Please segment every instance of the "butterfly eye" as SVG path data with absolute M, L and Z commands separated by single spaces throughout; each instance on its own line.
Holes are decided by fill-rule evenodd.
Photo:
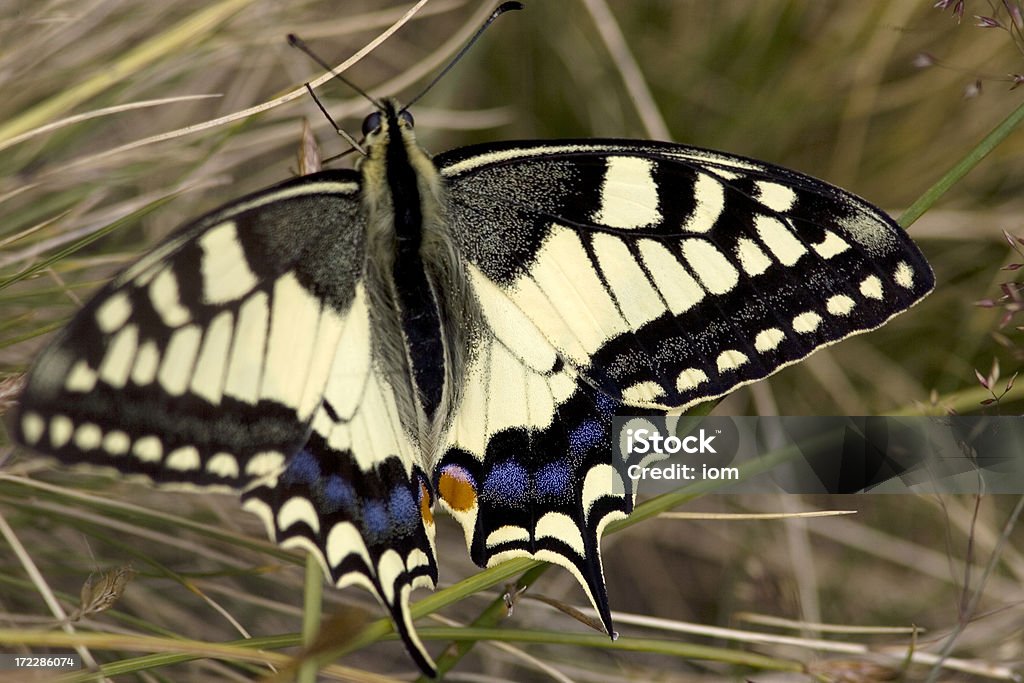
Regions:
M 364 119 L 362 126 L 362 132 L 365 137 L 379 130 L 382 124 L 382 116 L 380 112 L 373 112 Z
M 412 115 L 409 111 L 402 109 L 398 114 L 399 119 L 403 122 L 410 128 L 414 128 L 414 120 Z

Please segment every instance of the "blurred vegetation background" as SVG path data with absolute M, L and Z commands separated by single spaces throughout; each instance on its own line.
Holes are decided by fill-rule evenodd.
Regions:
M 898 215 L 1022 102 L 1012 75 L 1024 72 L 1019 2 L 968 2 L 937 9 L 930 0 L 704 2 L 697 0 L 531 0 L 526 11 L 506 16 L 414 110 L 420 140 L 429 151 L 496 139 L 598 136 L 664 138 L 780 163 L 845 187 Z M 302 118 L 309 118 L 326 157 L 347 150 L 306 94 L 250 117 L 237 114 L 294 90 L 323 72 L 284 40 L 295 32 L 329 63 L 346 61 L 410 9 L 409 3 L 241 0 L 147 3 L 122 0 L 4 0 L 0 12 L 0 409 L 10 409 L 22 373 L 49 332 L 70 318 L 90 292 L 176 226 L 216 206 L 295 174 Z M 736 627 L 739 612 L 866 626 L 926 626 L 917 647 L 943 642 L 942 635 L 975 616 L 954 650 L 957 656 L 1018 665 L 1024 660 L 1019 530 L 982 588 L 984 598 L 968 616 L 964 589 L 976 590 L 1015 500 L 865 496 L 854 499 L 785 499 L 706 496 L 693 507 L 717 511 L 857 508 L 853 521 L 649 522 L 606 540 L 605 567 L 614 609 L 667 619 Z M 231 496 L 170 493 L 62 469 L 3 444 L 0 507 L 8 546 L 18 538 L 69 611 L 88 572 L 130 562 L 139 573 L 115 609 L 82 622 L 98 630 L 174 634 L 217 641 L 298 631 L 302 573 L 292 556 L 274 552 Z M 998 396 L 1021 364 L 1021 332 L 999 286 L 1020 278 L 1000 267 L 1024 260 L 1006 244 L 1002 230 L 1023 237 L 1024 133 L 1013 134 L 909 230 L 936 269 L 937 289 L 925 302 L 874 333 L 854 338 L 725 399 L 720 414 L 871 414 L 1020 413 L 1021 386 L 990 406 L 976 369 Z M 371 94 L 410 100 L 484 17 L 494 3 L 432 0 L 411 21 L 344 73 Z M 728 663 L 540 646 L 527 648 L 542 664 L 482 645 L 455 671 L 548 681 L 540 667 L 551 666 L 578 680 L 718 680 L 731 675 Z M 53 626 L 22 556 L 0 551 L 0 629 Z M 146 675 L 167 680 L 252 680 L 268 670 L 203 661 Z M 354 134 L 369 105 L 336 80 L 317 89 L 336 120 Z M 472 574 L 459 531 L 443 525 L 438 541 L 443 583 Z M 411 663 L 390 643 L 361 652 L 343 662 L 407 677 Z M 576 628 L 572 620 L 526 599 L 517 605 L 510 627 Z M 760 646 L 751 649 L 818 665 L 834 681 L 840 666 L 825 648 Z M 566 572 L 550 571 L 535 590 L 577 604 L 584 599 Z M 348 590 L 326 592 L 327 612 L 356 603 L 379 615 L 369 596 Z M 833 636 L 905 652 L 910 636 Z M 444 613 L 457 620 L 472 620 L 484 601 L 471 598 Z M 102 501 L 136 501 L 164 518 Z M 623 634 L 644 636 L 653 630 L 621 620 Z M 936 680 L 992 680 L 960 671 Z M 993 17 L 1002 25 L 983 29 L 974 15 Z M 67 255 L 61 252 L 106 232 L 104 237 Z M 100 648 L 99 660 L 132 656 Z M 195 131 L 187 129 L 222 117 L 232 120 Z M 209 526 L 181 529 L 185 517 Z M 751 680 L 784 680 L 746 672 Z

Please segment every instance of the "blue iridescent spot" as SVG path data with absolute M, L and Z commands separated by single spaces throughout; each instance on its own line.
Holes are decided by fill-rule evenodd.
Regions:
M 526 469 L 511 460 L 496 465 L 488 475 L 484 484 L 481 498 L 488 502 L 514 506 L 522 505 L 525 499 L 528 481 Z
M 285 484 L 312 484 L 319 480 L 321 475 L 319 465 L 316 458 L 311 452 L 304 448 L 292 457 L 281 477 L 281 481 Z
M 345 510 L 347 515 L 351 518 L 358 504 L 358 499 L 353 487 L 349 482 L 338 476 L 331 476 L 323 487 L 323 501 L 322 505 L 324 512 L 331 514 L 341 509 Z
M 390 513 L 394 523 L 395 532 L 400 535 L 406 535 L 413 534 L 416 530 L 420 518 L 419 505 L 409 490 L 403 487 L 399 487 L 392 492 L 389 504 Z
M 617 401 L 605 394 L 597 391 L 594 400 L 594 404 L 599 414 L 606 416 L 610 416 L 614 414 L 619 405 Z
M 570 484 L 570 473 L 568 468 L 562 463 L 550 463 L 539 470 L 536 475 L 536 488 L 539 495 L 544 496 L 560 496 L 565 494 L 569 490 Z
M 369 545 L 379 544 L 388 540 L 392 530 L 389 516 L 384 501 L 371 500 L 366 502 L 363 507 L 363 536 Z
M 602 424 L 596 420 L 585 420 L 572 430 L 569 434 L 569 441 L 570 453 L 574 455 L 579 455 L 591 448 L 600 444 L 606 437 L 606 432 Z

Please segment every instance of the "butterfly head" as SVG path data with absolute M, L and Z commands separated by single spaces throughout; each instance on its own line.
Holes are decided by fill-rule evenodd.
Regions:
M 390 140 L 405 140 L 410 142 L 414 141 L 414 121 L 411 113 L 406 109 L 401 107 L 397 101 L 388 97 L 381 102 L 378 109 L 364 118 L 362 125 L 362 130 L 369 156 L 373 156 L 374 147 L 382 150 L 387 147 Z
M 394 129 L 404 128 L 412 130 L 414 126 L 413 116 L 407 109 L 399 107 L 398 102 L 390 98 L 384 100 L 378 110 L 373 112 L 364 118 L 362 125 L 362 133 L 369 142 L 382 134 L 390 132 Z
M 364 191 L 370 204 L 378 204 L 392 193 L 400 193 L 406 206 L 410 202 L 419 203 L 418 197 L 438 194 L 439 176 L 429 156 L 417 143 L 412 114 L 391 97 L 380 101 L 378 108 L 364 119 L 362 129 L 365 141 L 365 156 L 356 164 L 364 178 Z M 402 172 L 403 168 L 416 171 L 406 177 Z M 430 213 L 430 206 L 419 207 L 426 213 Z

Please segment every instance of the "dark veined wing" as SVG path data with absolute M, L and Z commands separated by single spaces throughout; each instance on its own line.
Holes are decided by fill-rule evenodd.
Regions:
M 448 187 L 448 216 L 455 241 L 469 264 L 470 283 L 489 328 L 484 347 L 468 364 L 464 394 L 434 476 L 439 498 L 462 524 L 473 559 L 485 566 L 519 554 L 557 562 L 573 571 L 611 632 L 599 551 L 603 526 L 631 511 L 634 492 L 613 457 L 611 415 L 672 413 L 762 378 L 841 338 L 875 328 L 921 299 L 933 287 L 932 271 L 913 243 L 889 217 L 857 197 L 807 176 L 752 160 L 665 143 L 583 140 L 492 144 L 455 150 L 434 158 Z
M 313 412 L 318 407 L 361 269 L 362 237 L 358 177 L 350 173 L 327 173 L 303 177 L 239 200 L 181 229 L 106 285 L 40 354 L 29 373 L 14 426 L 20 442 L 70 463 L 85 462 L 149 476 L 158 482 L 239 488 L 280 468 L 305 442 Z
M 105 286 L 39 356 L 28 376 L 14 424 L 17 440 L 68 463 L 85 463 L 147 476 L 159 484 L 245 489 L 246 505 L 260 515 L 281 545 L 312 548 L 337 585 L 362 584 L 384 601 L 415 659 L 428 671 L 431 663 L 409 625 L 407 602 L 411 587 L 436 582 L 429 482 L 394 422 L 394 399 L 387 381 L 371 368 L 366 298 L 363 286 L 365 224 L 359 176 L 348 170 L 307 175 L 242 199 L 184 227 Z
M 452 230 L 467 258 L 523 312 L 566 361 L 600 390 L 633 406 L 679 410 L 765 377 L 818 349 L 851 335 L 876 328 L 926 295 L 935 284 L 929 265 L 905 232 L 881 211 L 852 194 L 794 171 L 739 157 L 666 143 L 607 140 L 497 143 L 455 150 L 435 158 L 449 186 Z

